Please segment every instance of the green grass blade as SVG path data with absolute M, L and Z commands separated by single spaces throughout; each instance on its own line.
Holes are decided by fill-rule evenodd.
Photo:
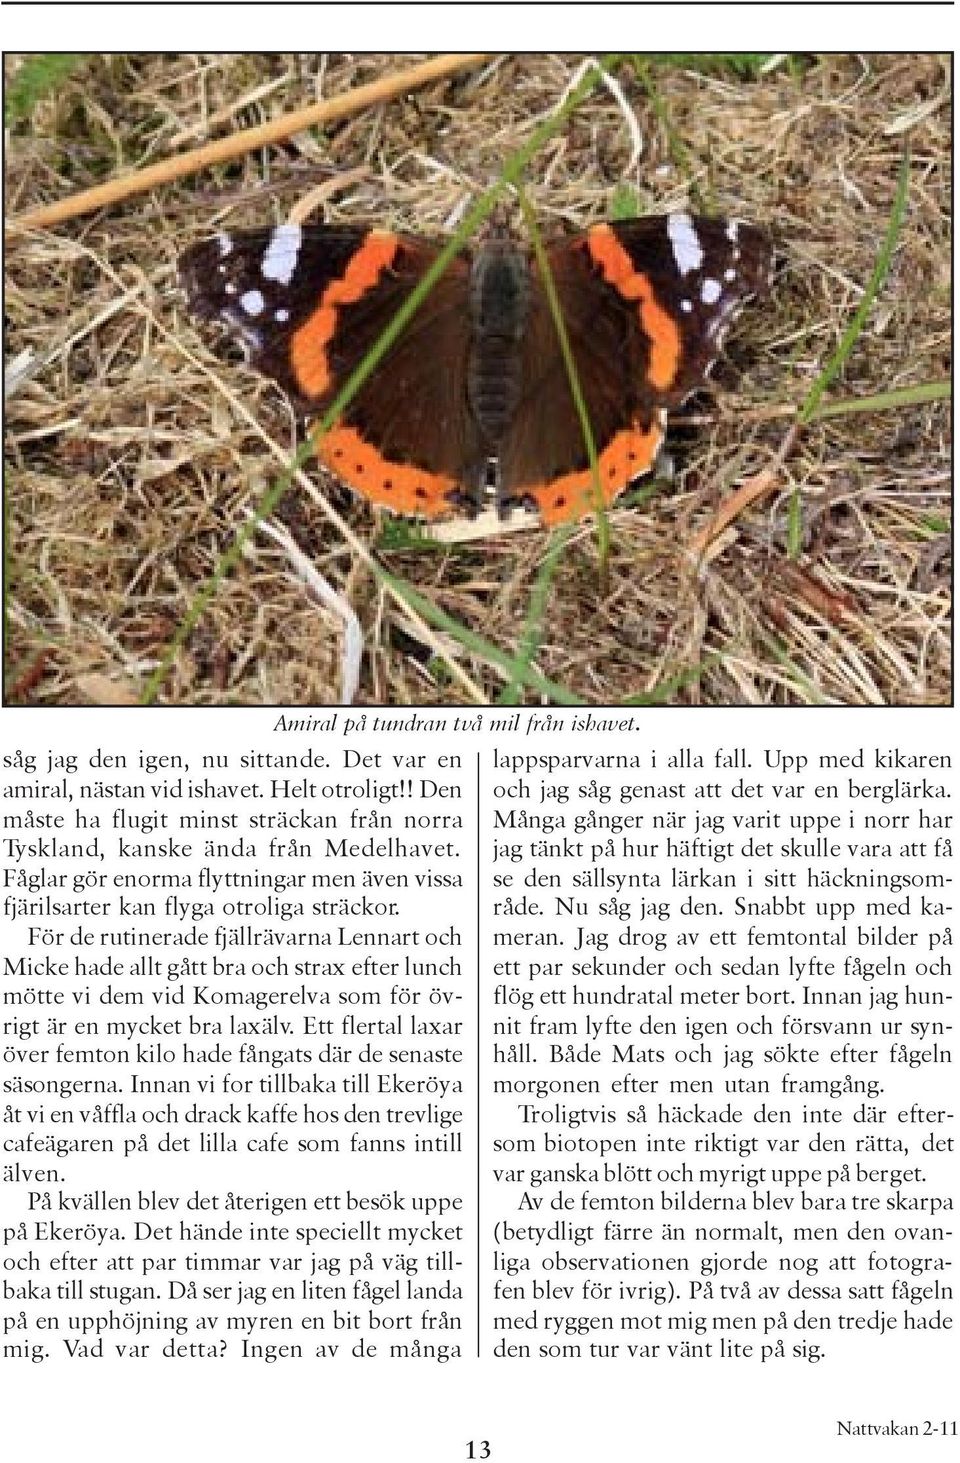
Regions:
M 799 413 L 798 420 L 802 425 L 808 423 L 817 411 L 822 397 L 849 357 L 861 333 L 874 302 L 888 275 L 905 216 L 909 184 L 910 154 L 907 148 L 902 157 L 893 204 L 885 236 L 865 292 L 855 313 L 844 332 L 838 347 L 810 390 Z
M 575 525 L 566 525 L 554 531 L 531 592 L 525 625 L 510 681 L 496 700 L 501 705 L 516 704 L 527 673 L 539 649 L 542 639 L 544 618 L 554 575 L 565 547 L 574 530 Z
M 794 490 L 790 497 L 788 505 L 787 540 L 786 553 L 791 560 L 795 560 L 799 558 L 802 545 L 802 505 L 800 491 Z
M 818 420 L 859 413 L 895 409 L 905 406 L 919 405 L 952 398 L 952 383 L 948 381 L 938 381 L 919 384 L 873 395 L 868 397 L 846 399 L 818 406 L 807 420 Z

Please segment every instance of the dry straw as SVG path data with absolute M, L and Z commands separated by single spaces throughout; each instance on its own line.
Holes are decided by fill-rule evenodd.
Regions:
M 235 159 L 255 149 L 283 141 L 310 128 L 325 125 L 420 88 L 483 61 L 484 53 L 445 54 L 321 102 L 285 114 L 255 127 L 233 132 L 221 139 L 116 178 L 53 204 L 31 209 L 7 222 L 6 228 L 14 230 L 49 228 L 70 219 L 79 217 L 209 167 Z

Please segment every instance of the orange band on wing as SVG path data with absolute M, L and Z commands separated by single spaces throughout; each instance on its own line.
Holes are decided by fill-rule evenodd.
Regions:
M 388 232 L 372 231 L 350 260 L 343 275 L 329 283 L 323 293 L 319 305 L 292 337 L 290 349 L 290 362 L 298 388 L 304 396 L 316 398 L 324 394 L 333 383 L 326 350 L 336 331 L 338 308 L 356 301 L 377 284 L 383 271 L 391 266 L 398 247 L 398 237 Z
M 636 270 L 628 252 L 620 243 L 612 229 L 607 225 L 597 225 L 586 235 L 589 253 L 602 272 L 604 279 L 626 299 L 638 301 L 641 326 L 650 343 L 649 381 L 658 390 L 667 390 L 675 380 L 681 355 L 681 336 L 675 321 L 658 303 L 648 280 Z
M 456 479 L 440 474 L 434 474 L 413 465 L 389 461 L 353 427 L 341 425 L 332 427 L 317 443 L 317 455 L 342 480 L 372 502 L 402 514 L 435 517 L 451 511 L 449 495 L 457 486 Z
M 598 455 L 597 463 L 600 494 L 605 505 L 611 503 L 635 477 L 649 470 L 654 461 L 663 436 L 662 425 L 655 423 L 646 429 L 636 428 L 620 430 Z M 597 506 L 597 491 L 592 470 L 589 468 L 568 474 L 549 483 L 517 490 L 534 499 L 545 523 L 551 525 L 580 519 L 595 511 Z

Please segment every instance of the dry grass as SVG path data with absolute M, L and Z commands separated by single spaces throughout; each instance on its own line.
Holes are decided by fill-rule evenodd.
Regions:
M 589 524 L 573 536 L 554 584 L 537 668 L 587 702 L 609 704 L 671 684 L 672 705 L 941 704 L 950 699 L 948 410 L 944 402 L 833 418 L 807 427 L 778 477 L 778 490 L 741 515 L 697 574 L 683 551 L 738 482 L 770 464 L 788 426 L 783 410 L 800 403 L 855 310 L 888 220 L 905 135 L 912 149 L 910 207 L 891 277 L 830 399 L 864 397 L 950 376 L 950 127 L 948 62 L 932 56 L 823 57 L 747 81 L 659 68 L 657 107 L 629 65 L 617 72 L 645 139 L 635 183 L 645 213 L 672 209 L 694 198 L 766 225 L 779 239 L 786 262 L 772 301 L 744 316 L 709 393 L 672 420 L 668 441 L 676 473 L 640 508 L 616 507 L 605 593 Z M 216 563 L 296 438 L 288 407 L 275 389 L 197 336 L 172 287 L 177 253 L 213 228 L 254 226 L 284 216 L 301 195 L 325 183 L 329 221 L 386 221 L 426 235 L 445 233 L 561 95 L 578 63 L 571 57 L 513 56 L 338 125 L 53 231 L 12 238 L 7 251 L 8 356 L 31 350 L 37 368 L 8 405 L 7 700 L 49 705 L 135 700 Z M 390 71 L 410 58 L 374 57 L 96 57 L 13 130 L 7 151 L 7 211 L 15 213 L 202 139 L 208 119 L 239 128 Z M 256 536 L 177 656 L 157 699 L 170 704 L 324 704 L 338 699 L 342 624 L 312 597 L 273 542 Z M 448 703 L 497 698 L 505 675 L 442 633 L 433 642 L 383 590 L 357 550 L 296 483 L 278 515 L 321 574 L 357 610 L 366 650 L 358 700 L 374 703 Z M 468 628 L 509 651 L 516 649 L 547 534 L 535 529 L 441 550 L 384 552 L 382 562 Z M 545 231 L 584 226 L 605 215 L 630 154 L 630 138 L 611 96 L 599 90 L 529 169 L 529 193 Z M 309 476 L 369 544 L 378 536 L 372 512 L 314 466 Z M 799 495 L 799 554 L 789 554 L 790 502 Z M 232 404 L 239 398 L 254 416 L 261 433 Z

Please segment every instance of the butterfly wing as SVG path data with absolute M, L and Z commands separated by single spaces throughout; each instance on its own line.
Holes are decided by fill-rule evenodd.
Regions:
M 550 270 L 598 458 L 600 492 L 604 502 L 611 502 L 632 479 L 651 467 L 663 436 L 662 414 L 645 386 L 647 351 L 643 335 L 637 330 L 632 306 L 601 281 L 583 236 L 559 244 L 549 251 Z M 535 266 L 527 325 L 522 345 L 521 388 L 518 407 L 501 448 L 500 506 L 526 501 L 536 508 L 547 523 L 575 520 L 596 509 L 596 492 L 581 420 L 576 407 L 546 290 Z
M 605 281 L 626 297 L 634 299 L 640 327 L 651 340 L 651 383 L 661 404 L 673 407 L 702 387 L 728 329 L 750 296 L 766 294 L 771 282 L 774 258 L 770 242 L 762 231 L 741 221 L 678 214 L 621 222 L 592 231 L 592 251 Z
M 190 309 L 197 317 L 220 321 L 243 342 L 253 366 L 279 383 L 300 412 L 322 415 L 436 258 L 440 246 L 389 232 L 287 225 L 271 230 L 219 235 L 188 250 L 179 261 L 179 277 Z M 469 349 L 468 262 L 455 258 L 398 339 L 360 387 L 338 423 L 318 440 L 318 455 L 340 477 L 372 501 L 403 513 L 438 516 L 468 498 L 464 465 L 475 457 L 474 429 L 466 407 L 466 377 Z
M 585 234 L 557 243 L 548 252 L 549 265 L 597 451 L 600 498 L 611 503 L 631 480 L 652 467 L 663 436 L 666 411 L 702 385 L 719 350 L 725 331 L 748 297 L 767 287 L 773 255 L 760 232 L 746 225 L 678 214 L 596 227 Z M 578 519 L 596 508 L 597 491 L 544 283 L 535 268 L 529 316 L 523 347 L 521 402 L 501 451 L 501 504 L 530 499 L 548 523 Z

